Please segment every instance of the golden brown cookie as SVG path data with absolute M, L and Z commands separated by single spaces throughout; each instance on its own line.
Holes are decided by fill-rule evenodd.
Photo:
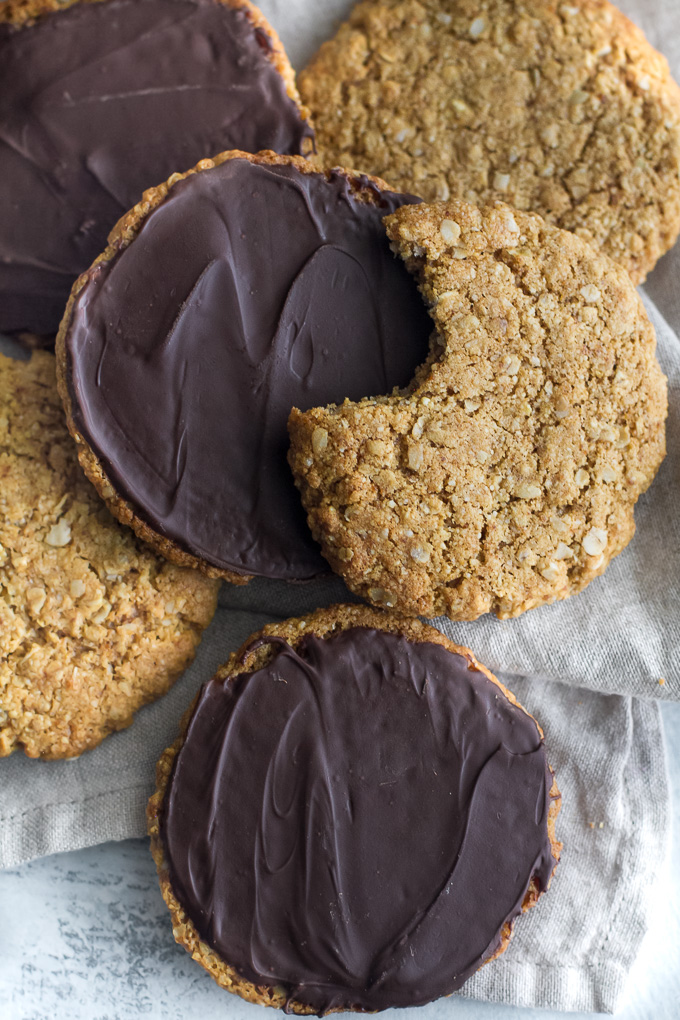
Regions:
M 416 1005 L 458 989 L 475 970 L 507 949 L 515 918 L 534 905 L 548 887 L 562 849 L 554 833 L 561 797 L 545 754 L 540 727 L 496 678 L 465 649 L 418 621 L 358 606 L 335 606 L 304 617 L 272 624 L 250 637 L 205 686 L 183 719 L 180 737 L 158 760 L 157 788 L 148 805 L 148 826 L 163 897 L 171 913 L 174 937 L 220 985 L 250 1001 L 301 1013 Z
M 409 613 L 471 620 L 488 611 L 507 618 L 582 590 L 627 545 L 634 533 L 633 505 L 652 480 L 665 453 L 666 384 L 655 357 L 655 333 L 626 272 L 577 237 L 500 203 L 481 209 L 454 201 L 404 208 L 385 220 L 393 246 L 417 277 L 437 330 L 431 355 L 406 392 L 290 414 L 291 462 L 312 529 L 333 569 L 342 575 L 349 587 L 373 603 Z
M 297 109 L 302 120 L 309 121 L 309 110 L 302 105 L 296 83 L 295 72 L 290 63 L 278 34 L 259 8 L 250 0 L 214 0 L 226 7 L 243 13 L 247 17 L 248 21 L 259 33 L 260 46 L 283 80 L 286 93 Z M 49 14 L 56 13 L 79 4 L 100 3 L 110 3 L 112 0 L 5 0 L 0 9 L 0 24 L 6 24 L 15 29 L 30 27 Z M 303 155 L 313 155 L 313 135 L 308 133 L 303 140 Z
M 650 46 L 640 31 L 607 0 L 524 0 L 363 0 L 300 77 L 300 90 L 314 117 L 321 158 L 383 175 L 397 188 L 412 191 L 429 201 L 459 198 L 480 205 L 499 198 L 522 210 L 537 212 L 553 224 L 574 231 L 628 269 L 635 283 L 640 283 L 680 232 L 680 91 L 671 77 L 666 60 Z
M 199 574 L 162 561 L 111 518 L 78 466 L 76 450 L 66 428 L 56 388 L 54 356 L 37 351 L 27 363 L 0 356 L 0 757 L 22 748 L 29 757 L 68 758 L 96 746 L 108 733 L 128 726 L 138 708 L 165 693 L 193 658 L 202 633 L 216 609 L 217 585 Z

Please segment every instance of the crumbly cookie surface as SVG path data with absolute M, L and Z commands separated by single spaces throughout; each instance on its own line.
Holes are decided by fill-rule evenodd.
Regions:
M 639 30 L 606 0 L 575 0 L 563 3 L 541 0 L 363 0 L 300 77 L 301 94 L 314 115 L 321 158 L 384 175 L 393 187 L 414 192 L 429 201 L 459 198 L 480 205 L 499 198 L 522 210 L 531 211 L 595 244 L 628 270 L 636 284 L 642 281 L 661 255 L 672 246 L 680 229 L 680 91 L 672 79 L 665 59 L 651 47 Z
M 412 642 L 428 642 L 440 645 L 452 653 L 464 656 L 472 666 L 494 682 L 513 705 L 518 705 L 516 698 L 496 677 L 477 661 L 470 650 L 456 645 L 439 631 L 417 620 L 363 606 L 337 605 L 300 617 L 270 624 L 248 638 L 243 644 L 216 673 L 216 679 L 225 681 L 245 672 L 253 672 L 267 665 L 276 653 L 276 646 L 266 639 L 282 639 L 295 649 L 307 635 L 327 638 L 355 627 L 371 628 L 402 636 Z M 171 914 L 174 937 L 221 987 L 255 1004 L 283 1009 L 287 1012 L 302 1015 L 315 1012 L 310 1006 L 289 998 L 285 988 L 260 986 L 246 980 L 226 961 L 201 939 L 195 925 L 178 900 L 173 888 L 160 829 L 160 818 L 175 759 L 182 747 L 198 696 L 182 718 L 179 738 L 160 756 L 156 771 L 156 788 L 147 805 L 147 820 L 151 851 L 157 869 L 162 896 Z M 554 774 L 546 825 L 554 860 L 559 863 L 562 847 L 556 835 L 556 823 L 561 807 L 561 796 Z M 522 903 L 523 913 L 535 906 L 544 890 L 532 879 Z M 500 947 L 484 963 L 494 960 L 507 949 L 513 933 L 513 923 L 506 922 L 502 930 Z M 537 723 L 539 734 L 543 737 L 541 726 Z
M 161 561 L 126 529 L 116 524 L 78 467 L 76 448 L 68 433 L 56 388 L 54 356 L 37 351 L 28 363 L 0 357 L 0 757 L 21 747 L 29 757 L 60 758 L 75 756 L 99 743 L 108 733 L 129 725 L 136 709 L 165 693 L 194 656 L 202 631 L 213 618 L 218 585 L 199 574 Z
M 418 277 L 437 329 L 431 355 L 406 393 L 290 414 L 290 459 L 313 532 L 334 570 L 343 576 L 350 588 L 375 604 L 407 613 L 471 620 L 489 611 L 504 619 L 569 595 L 585 587 L 634 536 L 634 502 L 650 483 L 665 453 L 666 385 L 655 357 L 655 335 L 627 273 L 573 235 L 499 203 L 482 209 L 455 201 L 403 208 L 385 221 L 394 248 Z

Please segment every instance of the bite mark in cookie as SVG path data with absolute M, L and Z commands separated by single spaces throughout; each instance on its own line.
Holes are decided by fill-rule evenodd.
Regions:
M 506 618 L 582 590 L 634 536 L 634 504 L 652 480 L 665 453 L 666 384 L 655 357 L 655 333 L 626 272 L 575 236 L 501 204 L 480 209 L 459 201 L 403 209 L 385 220 L 389 237 L 418 279 L 438 332 L 430 357 L 405 392 L 290 414 L 291 461 L 312 530 L 332 566 L 353 590 L 375 604 L 409 613 L 469 620 L 489 611 Z

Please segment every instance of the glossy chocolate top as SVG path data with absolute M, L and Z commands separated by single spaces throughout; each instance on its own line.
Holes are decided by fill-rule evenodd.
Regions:
M 355 627 L 326 640 L 307 635 L 295 651 L 282 641 L 268 666 L 228 682 L 211 681 L 203 688 L 173 770 L 162 809 L 161 830 L 172 888 L 202 938 L 244 979 L 263 986 L 283 985 L 289 998 L 322 1011 L 353 1006 L 368 1010 L 422 1004 L 456 989 L 500 946 L 502 925 L 519 913 L 532 876 L 544 891 L 555 865 L 547 830 L 551 778 L 537 724 L 466 660 L 433 643 L 414 643 L 381 631 Z
M 277 578 L 305 579 L 329 570 L 310 535 L 287 461 L 287 418 L 293 406 L 304 408 L 381 393 L 407 383 L 427 352 L 431 324 L 412 278 L 391 251 L 380 219 L 412 197 L 377 191 L 375 204 L 360 200 L 345 174 L 304 173 L 290 165 L 259 165 L 237 157 L 181 181 L 147 219 L 134 242 L 106 266 L 94 270 L 76 302 L 67 347 L 75 420 L 118 491 L 156 531 L 217 568 Z
M 43 335 L 57 330 L 73 282 L 105 247 L 107 235 L 119 218 L 141 198 L 143 190 L 193 166 L 200 159 L 234 147 L 254 152 L 267 148 L 296 155 L 312 132 L 285 91 L 283 79 L 270 61 L 270 37 L 253 25 L 245 12 L 211 0 L 108 0 L 95 3 L 80 3 L 61 12 L 46 15 L 31 27 L 0 26 L 0 331 L 28 330 Z

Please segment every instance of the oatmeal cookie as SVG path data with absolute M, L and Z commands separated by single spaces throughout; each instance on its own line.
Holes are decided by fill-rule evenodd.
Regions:
M 157 789 L 147 806 L 151 847 L 176 938 L 221 986 L 253 1002 L 305 1014 L 418 1005 L 458 989 L 475 970 L 507 949 L 515 919 L 546 891 L 562 850 L 554 832 L 560 797 L 537 723 L 471 653 L 420 622 L 363 607 L 335 606 L 306 617 L 272 624 L 252 636 L 204 688 L 185 717 L 179 739 L 163 753 L 157 768 Z
M 0 356 L 0 757 L 22 748 L 29 757 L 64 758 L 76 756 L 98 744 L 108 733 L 129 726 L 136 709 L 164 694 L 192 659 L 200 639 L 216 608 L 217 585 L 197 573 L 162 562 L 111 517 L 78 467 L 75 447 L 68 433 L 56 389 L 54 356 L 37 351 L 27 363 Z
M 577 237 L 500 203 L 482 209 L 454 201 L 401 209 L 385 220 L 393 246 L 416 275 L 438 332 L 430 356 L 406 392 L 290 414 L 291 462 L 312 529 L 330 563 L 352 589 L 377 605 L 396 607 L 400 612 L 471 620 L 488 611 L 507 618 L 577 592 L 603 571 L 634 535 L 633 505 L 652 480 L 665 453 L 666 384 L 656 359 L 654 331 L 626 272 Z
M 229 148 L 308 155 L 313 151 L 313 130 L 296 89 L 294 74 L 276 33 L 250 0 L 3 0 L 0 8 L 0 332 L 36 334 L 40 345 L 56 333 L 72 284 L 106 246 L 107 235 L 118 219 L 139 200 L 144 189 L 199 160 Z
M 313 112 L 321 157 L 385 176 L 395 187 L 414 191 L 428 201 L 457 198 L 481 205 L 498 198 L 524 211 L 532 211 L 594 244 L 627 269 L 636 284 L 642 281 L 662 254 L 673 245 L 680 229 L 680 92 L 663 57 L 651 47 L 639 30 L 606 0 L 367 0 L 355 6 L 349 19 L 300 76 L 300 91 Z
M 105 252 L 75 285 L 56 344 L 61 390 L 83 467 L 115 515 L 174 562 L 194 566 L 241 585 L 255 575 L 301 581 L 329 571 L 311 537 L 286 460 L 288 414 L 294 405 L 312 406 L 405 385 L 427 353 L 431 324 L 412 278 L 390 250 L 382 222 L 384 214 L 416 199 L 389 191 L 383 181 L 339 169 L 323 172 L 302 158 L 231 151 L 145 193 L 144 200 L 119 223 Z

